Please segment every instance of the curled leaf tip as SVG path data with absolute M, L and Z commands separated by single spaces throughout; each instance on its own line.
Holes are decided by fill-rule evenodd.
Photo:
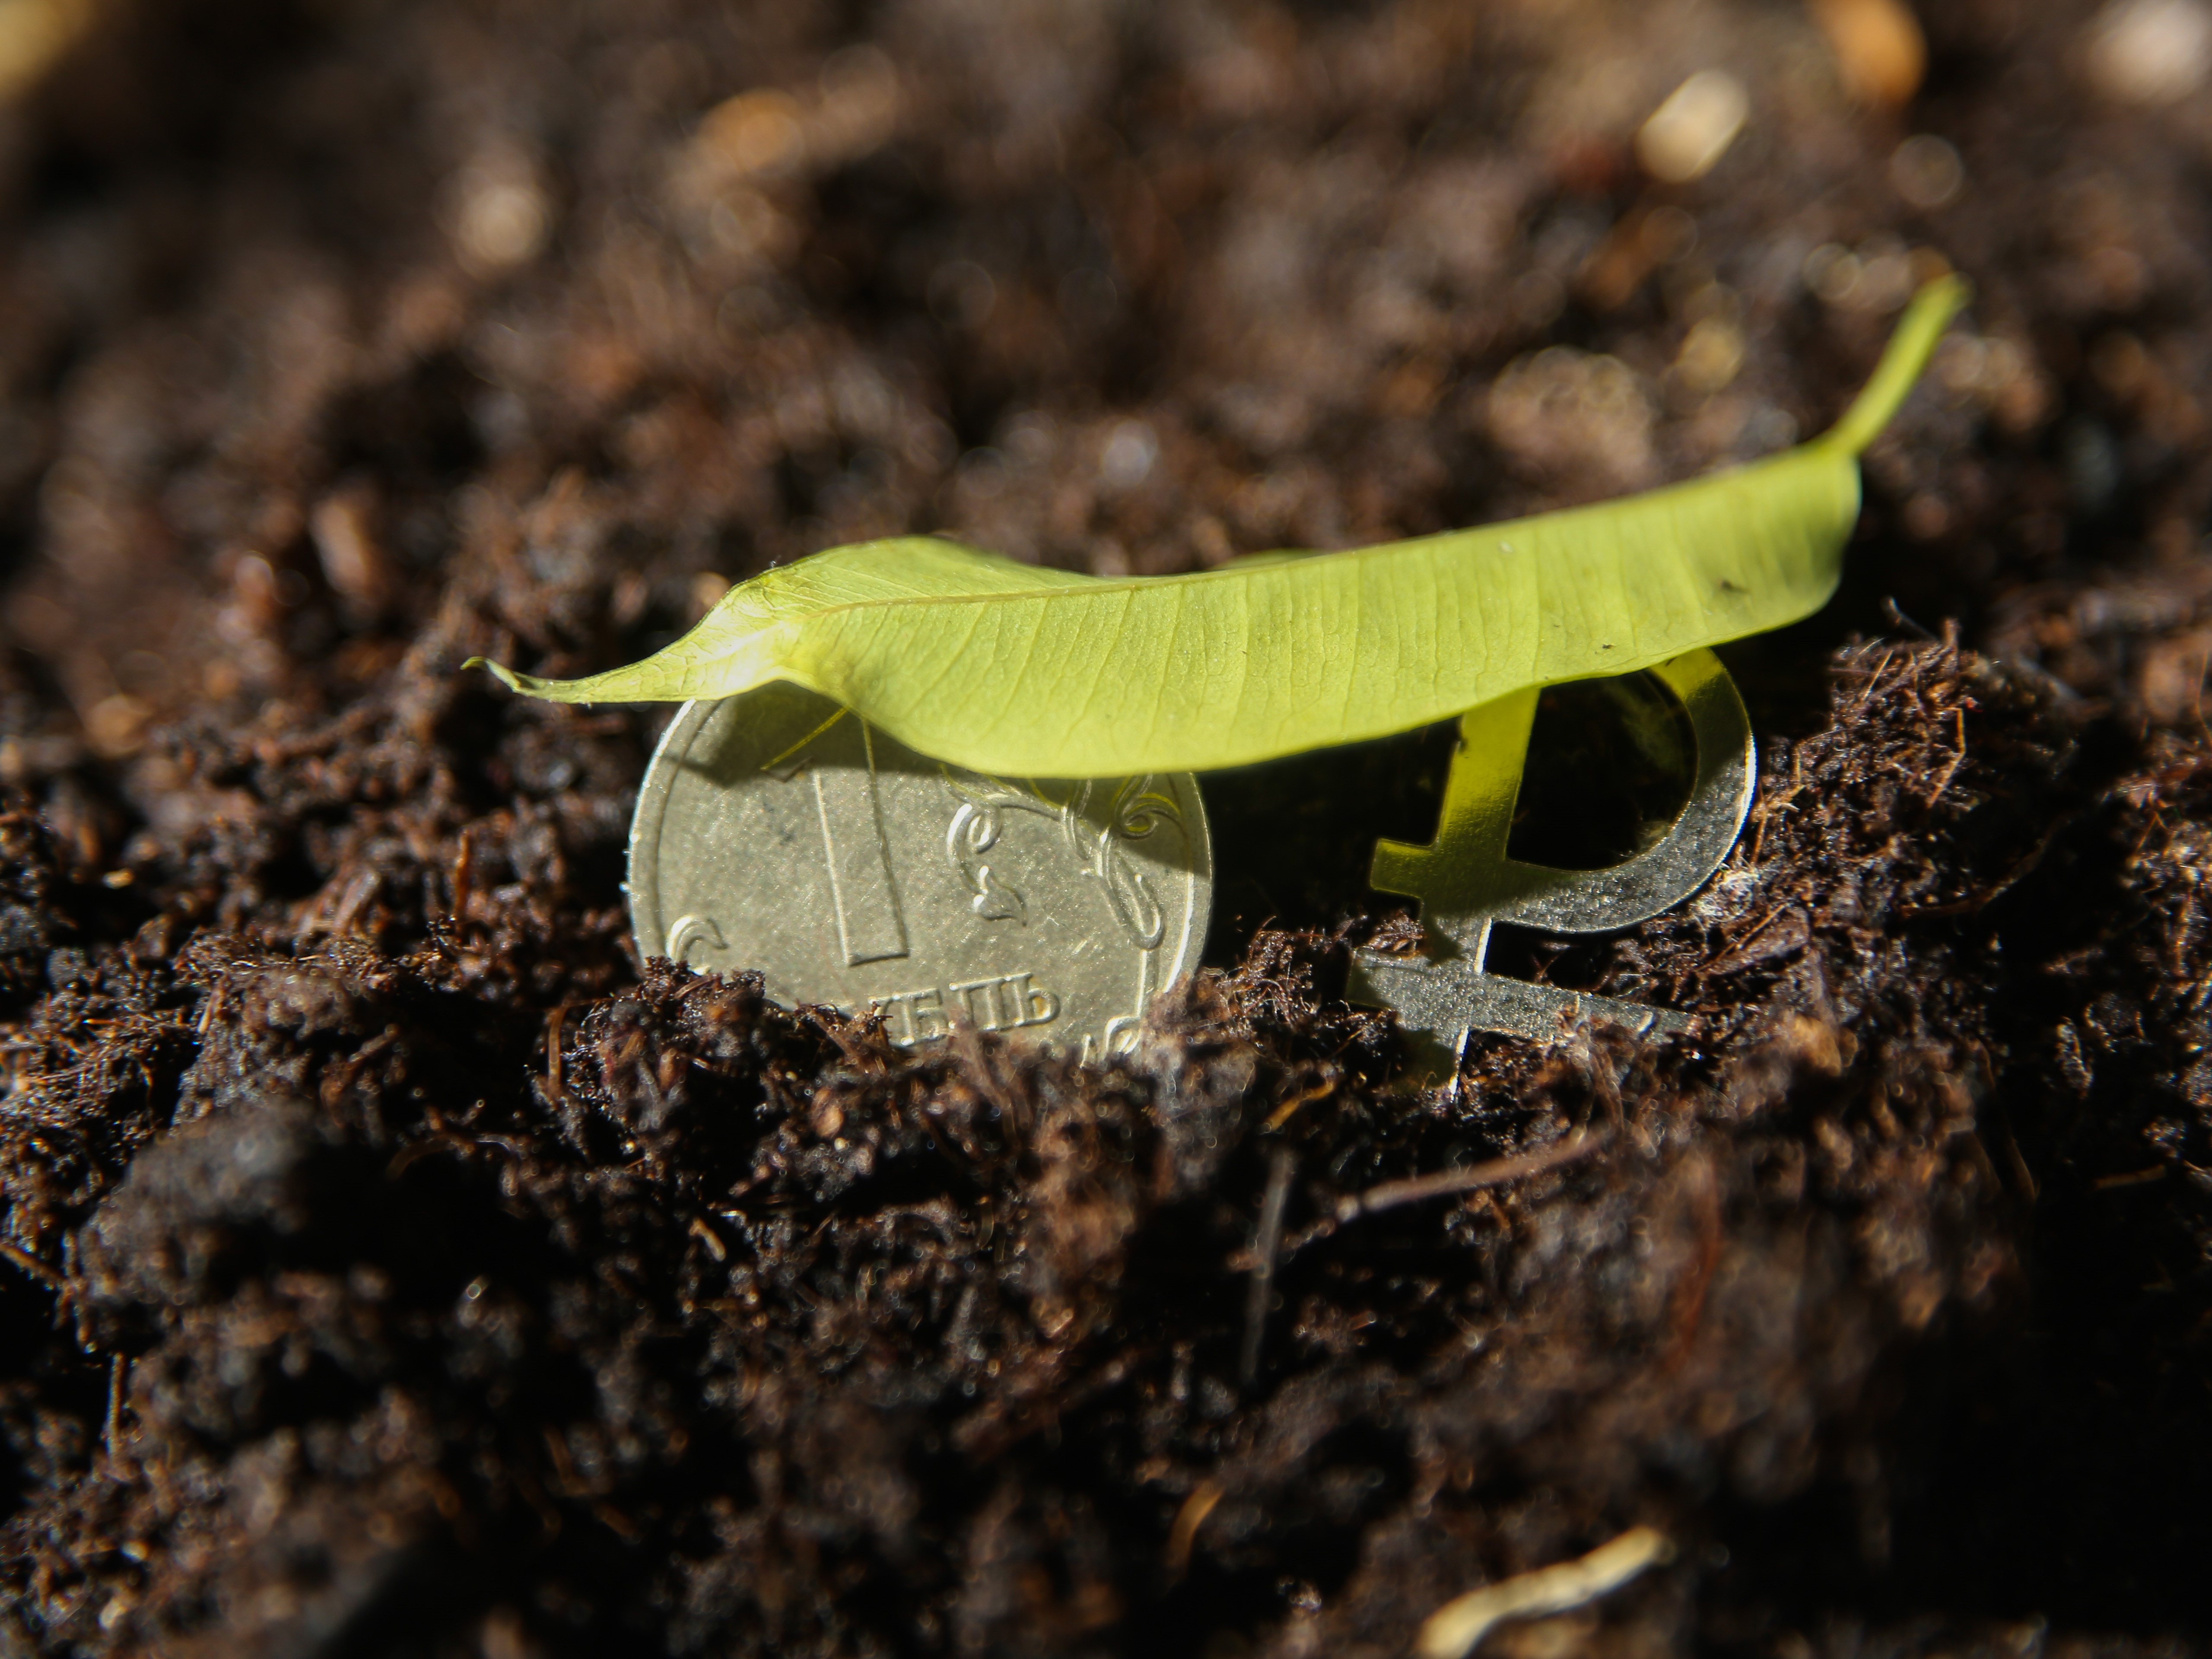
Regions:
M 523 695 L 545 696 L 543 687 L 558 685 L 560 682 L 548 682 L 533 676 L 523 674 L 492 659 L 480 655 L 471 657 L 460 665 L 464 671 L 477 668 L 484 669 L 509 690 Z
M 1972 298 L 1971 284 L 1953 273 L 1926 283 L 1919 289 L 1904 313 L 1872 377 L 1838 423 L 1817 442 L 1853 456 L 1860 455 L 1889 423 L 1924 370 L 1948 324 Z

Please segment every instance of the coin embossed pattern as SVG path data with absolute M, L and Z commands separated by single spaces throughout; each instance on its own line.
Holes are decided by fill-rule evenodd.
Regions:
M 629 845 L 629 894 L 639 951 L 709 970 L 760 969 L 772 1000 L 883 1010 L 888 1036 L 908 1045 L 944 1036 L 957 1017 L 983 1030 L 1018 1030 L 1094 1058 L 1127 1046 L 1152 996 L 1195 966 L 1211 908 L 1212 874 L 1207 824 L 1194 780 L 1187 773 L 1091 781 L 998 780 L 918 756 L 819 696 L 779 682 L 740 697 L 686 703 L 665 733 L 641 787 Z

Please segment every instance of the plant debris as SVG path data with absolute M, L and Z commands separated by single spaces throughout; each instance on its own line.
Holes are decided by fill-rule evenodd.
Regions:
M 1537 1570 L 1471 1592 L 1446 1605 L 1424 1623 L 1413 1649 L 1421 1659 L 1464 1659 L 1494 1626 L 1507 1620 L 1541 1616 L 1571 1611 L 1622 1586 L 1650 1565 L 1666 1559 L 1672 1549 L 1663 1536 L 1648 1527 L 1633 1528 L 1576 1561 Z

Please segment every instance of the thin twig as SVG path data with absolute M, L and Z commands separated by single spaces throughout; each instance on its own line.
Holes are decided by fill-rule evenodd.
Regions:
M 1942 774 L 1925 794 L 1926 804 L 1932 807 L 1948 788 L 1966 757 L 1967 745 L 1964 707 L 1954 706 L 1951 711 L 1954 719 L 1958 739 L 1956 748 Z
M 1465 1659 L 1495 1625 L 1509 1619 L 1548 1616 L 1577 1608 L 1626 1583 L 1649 1567 L 1669 1558 L 1674 1551 L 1668 1540 L 1654 1528 L 1638 1525 L 1577 1560 L 1528 1572 L 1476 1589 L 1446 1604 L 1425 1620 L 1413 1647 L 1418 1659 Z
M 1262 1125 L 1264 1131 L 1271 1133 L 1279 1130 L 1299 1109 L 1311 1101 L 1326 1097 L 1335 1091 L 1336 1081 L 1332 1079 L 1313 1085 L 1293 1096 L 1273 1111 Z
M 1364 1216 L 1432 1198 L 1503 1185 L 1576 1163 L 1603 1149 L 1610 1135 L 1582 1131 L 1528 1153 L 1382 1184 L 1340 1202 L 1334 1218 L 1340 1227 Z
M 1886 614 L 1893 625 L 1900 626 L 1911 631 L 1924 642 L 1939 643 L 1939 636 L 1902 611 L 1893 598 L 1884 598 L 1883 607 Z
M 1267 1318 L 1273 1293 L 1275 1271 L 1281 1251 L 1285 1219 L 1296 1164 L 1295 1152 L 1286 1146 L 1277 1146 L 1269 1153 L 1268 1178 L 1257 1229 L 1239 1369 L 1240 1384 L 1248 1390 L 1257 1382 Z
M 1164 1553 L 1164 1565 L 1170 1580 L 1178 1580 L 1187 1572 L 1198 1530 L 1223 1498 L 1224 1488 L 1210 1477 L 1201 1481 L 1188 1496 L 1174 1520 Z
M 1698 1224 L 1698 1246 L 1688 1274 L 1670 1297 L 1674 1332 L 1668 1353 L 1659 1367 L 1664 1376 L 1679 1371 L 1690 1358 L 1698 1333 L 1700 1319 L 1722 1253 L 1723 1241 L 1721 1197 L 1717 1176 L 1710 1161 L 1698 1157 L 1688 1170 L 1689 1195 Z
M 701 1217 L 694 1216 L 690 1221 L 687 1231 L 692 1235 L 699 1238 L 717 1264 L 726 1261 L 727 1257 L 727 1249 L 717 1233 Z
M 64 1288 L 64 1282 L 60 1275 L 33 1255 L 6 1241 L 0 1239 L 0 1255 L 27 1273 L 38 1279 L 50 1289 L 58 1291 Z
M 103 1429 L 103 1451 L 111 1464 L 115 1459 L 128 1361 L 123 1355 L 116 1355 L 112 1361 L 106 1412 Z
M 546 1091 L 549 1100 L 556 1106 L 567 1104 L 563 1073 L 562 1039 L 567 1015 L 573 1004 L 565 1001 L 547 1015 L 546 1042 Z

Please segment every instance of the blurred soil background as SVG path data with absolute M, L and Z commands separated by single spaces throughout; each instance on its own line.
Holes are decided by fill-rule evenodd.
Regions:
M 2179 1655 L 2212 1647 L 2212 1114 L 2207 398 L 2212 396 L 2212 17 L 2200 0 L 0 0 L 0 1655 L 1399 1655 L 1443 1601 L 1650 1523 L 1674 1558 L 1597 1606 L 1498 1632 L 1485 1653 L 1830 1656 Z M 673 638 L 733 580 L 837 542 L 940 528 L 1019 557 L 1103 572 L 1185 570 L 1272 545 L 1350 546 L 1638 489 L 1783 448 L 1840 410 L 1916 282 L 1954 267 L 1978 296 L 1869 470 L 1845 592 L 1817 620 L 1731 652 L 1763 744 L 1753 827 L 1705 896 L 1621 939 L 1510 945 L 1518 970 L 1698 1011 L 1696 1041 L 1479 1042 L 1449 1088 L 1394 1081 L 1395 1030 L 1339 996 L 1376 835 L 1421 836 L 1444 750 L 1436 735 L 1209 781 L 1223 879 L 1210 968 L 1122 1061 L 1091 1072 L 979 1033 L 908 1057 L 867 1028 L 634 957 L 619 890 L 628 813 L 662 710 L 543 707 L 457 670 L 477 652 L 554 673 L 611 666 Z M 1376 1183 L 1540 1148 L 1581 1131 L 1595 1150 L 1518 1184 L 1336 1220 Z M 1530 799 L 1559 823 L 1600 822 L 1571 695 L 1543 715 Z M 1279 1170 L 1289 1235 L 1251 1322 L 1259 1212 Z

